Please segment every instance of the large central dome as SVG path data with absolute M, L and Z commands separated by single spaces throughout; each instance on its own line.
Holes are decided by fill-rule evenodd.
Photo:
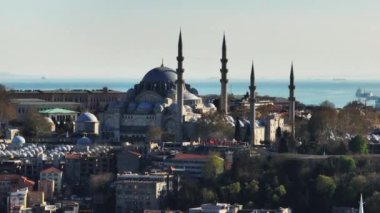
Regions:
M 157 67 L 149 71 L 143 78 L 142 82 L 150 83 L 161 82 L 175 82 L 177 78 L 177 76 L 176 72 L 172 69 L 167 67 L 161 66 L 162 67 Z

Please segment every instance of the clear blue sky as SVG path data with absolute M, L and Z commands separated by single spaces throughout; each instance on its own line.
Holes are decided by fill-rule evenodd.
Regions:
M 183 31 L 185 78 L 210 78 L 219 77 L 222 35 L 226 33 L 229 63 L 229 77 L 237 79 L 248 78 L 252 59 L 254 59 L 257 78 L 268 79 L 281 79 L 289 77 L 290 61 L 294 61 L 296 79 L 318 78 L 379 79 L 380 55 L 380 1 L 376 0 L 243 0 L 236 1 L 228 0 L 133 0 L 0 0 L 0 80 L 12 76 L 45 76 L 49 78 L 60 78 L 75 77 L 139 79 L 150 69 L 160 65 L 162 57 L 166 66 L 176 68 L 177 43 L 179 28 Z

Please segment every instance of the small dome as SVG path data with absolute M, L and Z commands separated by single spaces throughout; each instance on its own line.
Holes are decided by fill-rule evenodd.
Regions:
M 136 107 L 137 106 L 135 102 L 130 102 L 128 105 L 128 112 L 132 113 L 133 112 L 135 111 Z
M 92 143 L 91 139 L 85 136 L 82 137 L 77 140 L 76 146 L 77 145 L 84 146 L 88 146 L 92 145 Z
M 50 124 L 54 124 L 53 120 L 49 117 L 44 117 L 45 120 Z
M 206 102 L 206 107 L 216 109 L 216 107 L 213 103 L 209 102 L 207 104 Z
M 146 102 L 143 102 L 139 103 L 139 104 L 136 110 L 137 113 L 149 113 L 152 109 L 153 107 L 151 103 Z
M 17 135 L 19 136 L 15 136 L 12 140 L 12 146 L 15 146 L 22 147 L 25 143 L 26 142 L 24 137 Z
M 176 72 L 172 69 L 167 67 L 161 66 L 162 67 L 157 67 L 151 70 L 143 77 L 142 82 L 148 83 L 161 82 L 175 82 L 177 78 L 177 76 Z
M 184 96 L 184 100 L 198 100 L 201 98 L 187 91 L 185 91 Z
M 76 122 L 98 122 L 98 120 L 95 115 L 89 112 L 84 112 L 86 113 L 82 113 L 77 119 Z

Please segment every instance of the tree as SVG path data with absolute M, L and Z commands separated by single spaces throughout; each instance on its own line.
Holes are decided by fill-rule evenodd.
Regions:
M 202 193 L 203 203 L 209 203 L 209 202 L 213 203 L 217 201 L 217 197 L 214 191 L 210 189 L 204 188 L 203 188 L 201 192 Z
M 149 142 L 153 141 L 151 142 L 156 142 L 160 140 L 161 139 L 161 135 L 162 133 L 161 128 L 153 126 L 151 126 L 148 130 L 147 135 L 147 139 Z
M 208 160 L 204 166 L 202 171 L 203 173 L 203 177 L 208 180 L 215 181 L 218 177 L 219 175 L 223 173 L 224 169 L 224 163 L 223 159 L 222 159 L 215 154 L 211 154 Z
M 211 138 L 220 139 L 222 140 L 226 138 L 231 138 L 232 140 L 233 134 L 233 127 L 229 124 L 228 123 L 222 115 L 218 113 L 211 113 L 207 114 L 203 114 L 201 119 L 197 120 L 194 125 L 194 130 L 193 139 L 204 138 Z
M 237 141 L 241 141 L 241 128 L 240 124 L 239 117 L 236 117 L 235 122 L 235 132 L 234 137 Z
M 337 120 L 337 116 L 338 114 L 335 108 L 333 108 L 329 107 L 324 105 L 317 108 L 312 111 L 312 116 L 308 123 L 308 130 L 310 134 L 310 140 L 312 141 L 325 142 L 329 138 L 330 134 L 335 132 L 336 128 Z
M 0 84 L 0 126 L 2 122 L 3 123 L 7 123 L 12 120 L 16 118 L 16 112 L 15 108 L 11 105 L 9 95 L 4 85 Z
M 251 201 L 255 200 L 258 196 L 259 190 L 260 190 L 259 183 L 257 180 L 254 179 L 249 182 L 244 183 L 244 187 L 242 192 L 243 194 L 243 198 L 247 201 Z
M 230 184 L 226 186 L 222 186 L 221 188 L 222 196 L 226 202 L 236 202 L 238 201 L 240 196 L 239 196 L 241 189 L 240 182 L 236 182 L 231 184 Z
M 366 138 L 361 135 L 357 135 L 349 141 L 349 148 L 351 152 L 358 154 L 364 154 L 368 153 L 368 142 Z
M 372 194 L 372 196 L 367 199 L 366 200 L 366 213 L 378 213 L 378 212 L 380 208 L 380 192 L 376 191 Z
M 317 179 L 316 180 L 316 189 L 319 194 L 326 197 L 326 198 L 330 198 L 334 195 L 336 187 L 336 185 L 335 181 L 331 177 L 323 175 L 318 175 Z
M 31 137 L 36 136 L 41 134 L 50 132 L 50 129 L 51 127 L 47 120 L 35 110 L 31 109 L 28 113 L 26 118 L 23 124 L 22 132 L 24 136 Z
M 354 171 L 356 167 L 356 165 L 355 161 L 352 157 L 348 156 L 342 156 L 338 158 L 337 163 L 337 171 L 341 173 L 346 173 Z
M 251 124 L 246 124 L 245 127 L 246 125 L 246 129 L 244 139 L 245 142 L 249 142 L 252 136 L 251 129 Z
M 279 143 L 278 152 L 281 153 L 289 152 L 288 144 L 289 140 L 289 133 L 285 132 L 284 133 L 280 140 L 279 139 Z

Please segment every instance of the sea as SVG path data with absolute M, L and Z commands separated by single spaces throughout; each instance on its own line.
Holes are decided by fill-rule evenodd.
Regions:
M 330 101 L 337 107 L 342 107 L 351 101 L 358 100 L 356 96 L 356 92 L 359 88 L 366 92 L 371 92 L 376 96 L 380 96 L 380 80 L 355 80 L 334 79 L 330 80 L 297 80 L 295 93 L 296 99 L 302 103 L 309 105 L 317 105 L 326 100 Z M 0 83 L 4 85 L 9 89 L 24 90 L 33 90 L 37 89 L 41 90 L 60 89 L 99 89 L 105 87 L 113 90 L 126 91 L 134 86 L 139 80 L 101 79 L 82 80 L 42 79 L 36 79 L 34 80 L 19 80 L 4 81 Z M 280 80 L 261 80 L 256 83 L 258 96 L 270 96 L 287 98 L 289 93 L 288 86 L 289 82 Z M 186 81 L 193 87 L 197 89 L 200 95 L 220 94 L 220 82 L 216 79 L 211 80 L 192 80 Z M 228 92 L 237 95 L 244 95 L 248 90 L 249 83 L 248 80 L 230 80 L 228 84 Z M 374 105 L 374 101 L 368 101 L 366 105 Z

